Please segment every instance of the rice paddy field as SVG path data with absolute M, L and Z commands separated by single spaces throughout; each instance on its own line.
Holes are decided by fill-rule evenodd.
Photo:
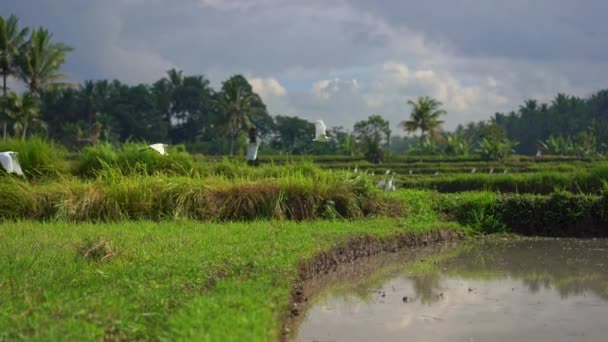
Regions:
M 539 236 L 608 237 L 608 204 L 607 197 L 608 161 L 547 156 L 538 160 L 520 155 L 501 162 L 480 160 L 474 156 L 453 158 L 427 157 L 394 157 L 382 165 L 369 164 L 358 157 L 332 156 L 298 157 L 264 155 L 257 166 L 248 165 L 240 158 L 214 158 L 189 154 L 180 146 L 172 147 L 167 157 L 145 149 L 145 145 L 131 144 L 117 147 L 101 144 L 73 153 L 40 139 L 0 143 L 0 149 L 17 151 L 26 176 L 0 175 L 0 340 L 245 340 L 274 341 L 284 338 L 284 319 L 295 312 L 290 301 L 304 266 L 327 251 L 343 250 L 345 255 L 380 253 L 382 249 L 367 250 L 367 245 L 403 237 L 449 231 L 472 238 L 481 234 L 515 234 Z M 375 186 L 388 172 L 395 180 L 396 190 L 387 192 Z

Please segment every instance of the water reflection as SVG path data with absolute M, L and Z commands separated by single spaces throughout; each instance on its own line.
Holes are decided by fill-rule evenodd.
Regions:
M 429 341 L 532 340 L 536 341 L 605 340 L 605 318 L 608 313 L 608 240 L 539 239 L 511 240 L 492 239 L 466 243 L 429 254 L 429 251 L 411 251 L 406 255 L 376 258 L 352 265 L 312 286 L 325 288 L 305 315 L 296 339 L 300 341 L 406 340 Z

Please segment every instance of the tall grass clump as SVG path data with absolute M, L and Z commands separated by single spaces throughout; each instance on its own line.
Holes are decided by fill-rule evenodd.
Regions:
M 124 175 L 120 170 L 105 169 L 99 172 L 97 178 L 84 180 L 66 178 L 52 183 L 33 185 L 16 179 L 5 189 L 0 187 L 0 196 L 6 191 L 5 202 L 0 205 L 0 219 L 18 219 L 61 220 L 77 222 L 184 219 L 206 221 L 246 221 L 262 219 L 296 220 L 331 219 L 353 219 L 376 216 L 398 216 L 404 214 L 400 205 L 374 188 L 370 180 L 363 177 L 347 179 L 337 175 L 331 176 L 326 175 L 312 178 L 301 175 L 255 180 L 244 178 L 229 179 L 225 177 L 171 176 L 161 173 L 153 174 Z
M 0 151 L 14 151 L 18 153 L 19 162 L 25 174 L 29 178 L 52 177 L 68 172 L 68 165 L 66 161 L 67 151 L 63 147 L 52 142 L 39 137 L 33 137 L 25 140 L 15 139 L 8 139 L 4 142 L 0 142 Z
M 162 173 L 174 175 L 189 175 L 195 172 L 195 167 L 193 157 L 181 146 L 176 146 L 170 147 L 167 155 L 162 155 L 157 152 L 147 148 L 147 145 L 142 143 L 126 143 L 119 147 L 106 143 L 102 143 L 97 145 L 87 146 L 81 151 L 79 155 L 76 171 L 79 176 L 86 177 L 95 177 L 98 173 L 107 168 L 111 169 L 118 170 L 124 175 L 139 174 L 145 174 L 150 175 L 163 172 Z

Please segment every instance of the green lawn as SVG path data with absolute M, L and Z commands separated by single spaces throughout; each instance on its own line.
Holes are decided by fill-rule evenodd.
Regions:
M 164 339 L 169 340 L 276 340 L 280 334 L 280 321 L 287 309 L 292 282 L 297 275 L 298 263 L 355 235 L 366 234 L 380 237 L 403 232 L 423 232 L 441 228 L 460 229 L 458 225 L 436 221 L 432 217 L 427 220 L 409 221 L 390 219 L 378 219 L 359 221 L 317 221 L 311 222 L 267 221 L 219 224 L 185 221 L 163 222 L 131 222 L 104 224 L 38 223 L 0 223 L 0 340 L 28 339 L 37 340 Z M 97 254 L 89 249 L 101 241 L 105 243 Z

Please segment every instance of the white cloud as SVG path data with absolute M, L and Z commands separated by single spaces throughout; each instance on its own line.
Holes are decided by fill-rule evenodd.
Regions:
M 277 97 L 286 96 L 287 90 L 281 85 L 277 79 L 273 78 L 253 78 L 249 77 L 248 80 L 252 87 L 254 91 L 260 95 L 264 101 L 271 97 Z

